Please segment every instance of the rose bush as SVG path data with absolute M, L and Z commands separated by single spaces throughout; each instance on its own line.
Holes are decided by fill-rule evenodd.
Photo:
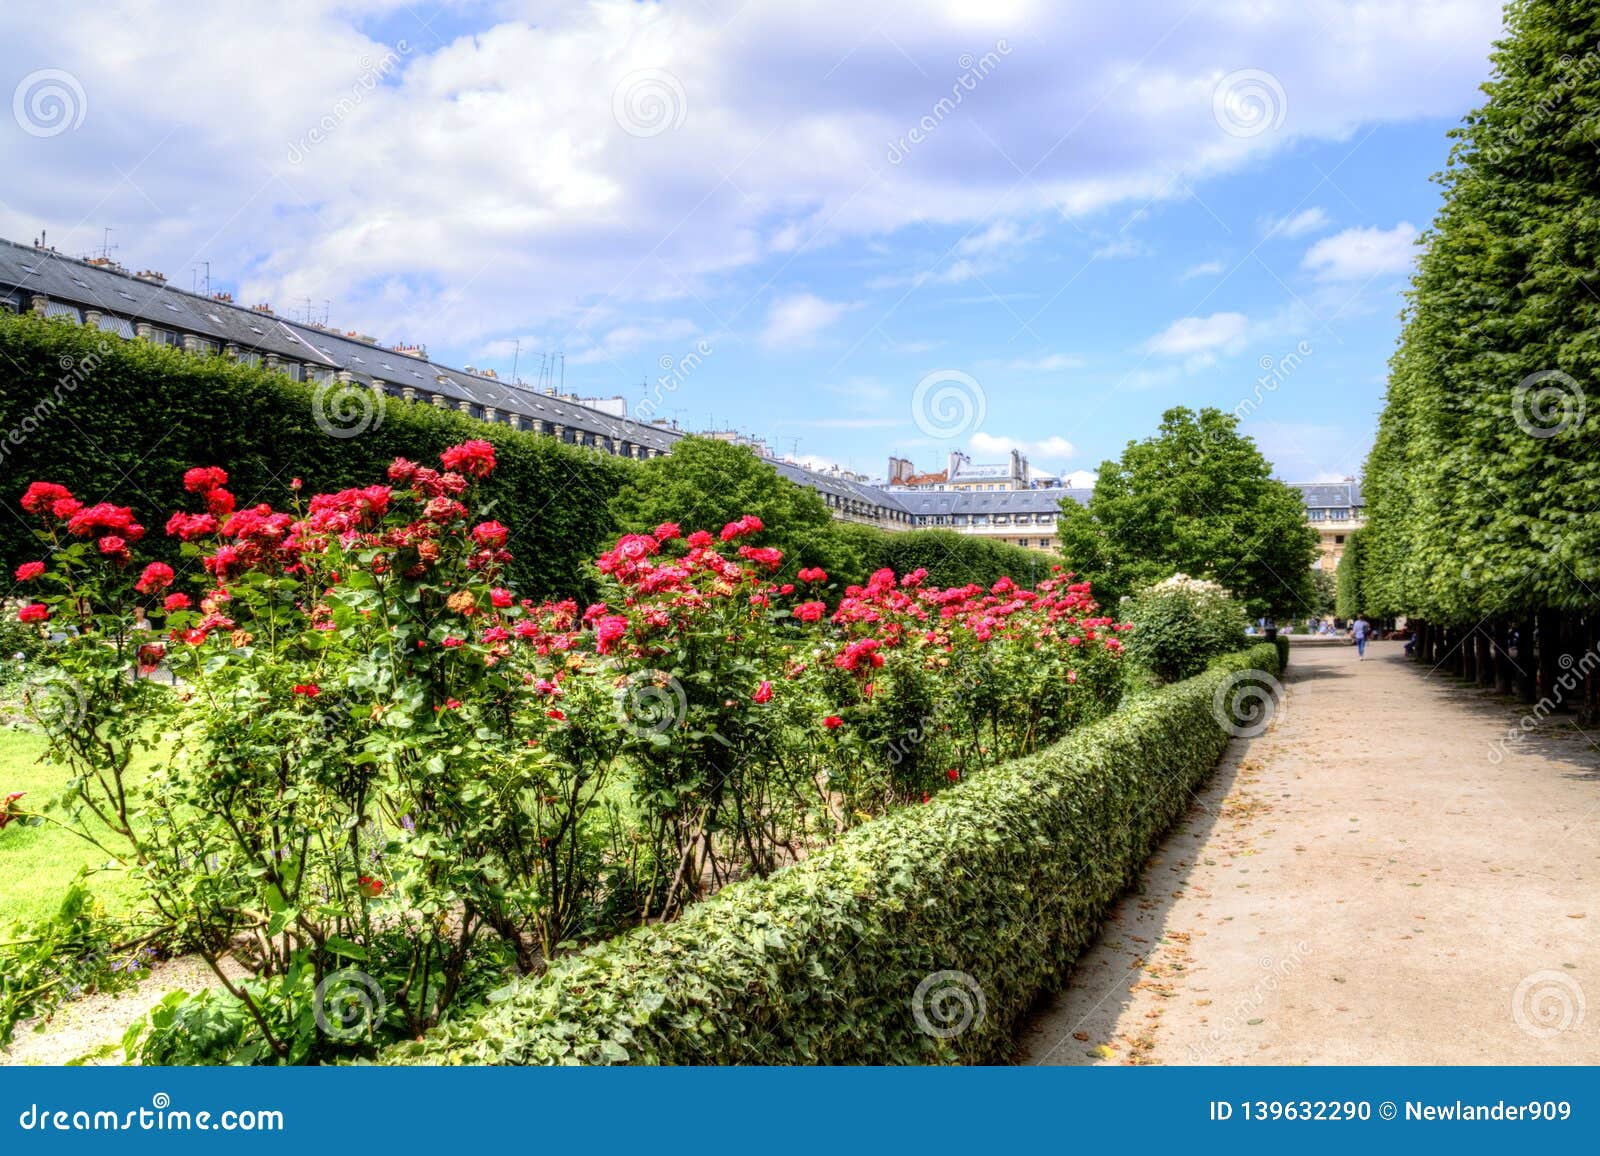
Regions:
M 70 776 L 61 823 L 92 813 L 121 844 L 102 847 L 135 871 L 168 942 L 200 951 L 227 993 L 165 1003 L 137 1035 L 145 1058 L 309 1063 L 422 1033 L 499 982 L 508 969 L 535 972 L 569 945 L 667 915 L 735 878 L 768 874 L 861 822 L 931 795 L 994 762 L 1031 751 L 1117 705 L 1121 625 L 1100 614 L 1088 586 L 1060 573 L 1028 590 L 1010 582 L 930 590 L 921 570 L 840 589 L 816 566 L 782 583 L 783 553 L 760 543 L 762 520 L 747 515 L 712 532 L 665 524 L 621 539 L 595 562 L 604 599 L 591 605 L 520 598 L 506 580 L 511 535 L 474 491 L 496 468 L 493 445 L 471 440 L 441 453 L 441 470 L 397 458 L 381 483 L 303 498 L 295 481 L 287 508 L 238 503 L 220 466 L 194 467 L 183 478 L 191 502 L 166 520 L 182 565 L 135 558 L 146 532 L 129 507 L 82 503 L 62 486 L 34 482 L 22 499 L 49 557 L 18 572 L 28 596 L 17 617 L 50 639 L 41 654 L 55 681 L 30 706 Z M 137 751 L 156 752 L 156 770 L 134 784 L 128 769 Z M 351 1002 L 351 972 L 366 985 Z

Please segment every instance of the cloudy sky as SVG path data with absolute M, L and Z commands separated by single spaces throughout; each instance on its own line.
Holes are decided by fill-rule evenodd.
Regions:
M 1093 468 L 1179 403 L 1236 409 L 1286 479 L 1313 480 L 1357 473 L 1371 439 L 1415 238 L 1433 217 L 1449 128 L 1474 105 L 1500 23 L 1499 0 L 1413 0 L 1395 4 L 1268 0 L 1109 4 L 1094 0 L 511 2 L 73 0 L 0 9 L 0 95 L 13 95 L 0 124 L 0 235 L 86 255 L 110 239 L 116 259 L 190 287 L 208 262 L 212 287 L 292 316 L 312 312 L 387 342 L 423 342 L 438 359 L 536 375 L 541 354 L 563 353 L 569 390 L 627 399 L 694 428 L 735 426 L 800 455 L 880 474 L 891 451 L 933 469 L 957 446 L 989 458 L 1016 444 L 1049 470 Z

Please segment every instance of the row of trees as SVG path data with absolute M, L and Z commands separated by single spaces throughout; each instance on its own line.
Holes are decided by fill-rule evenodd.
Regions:
M 1360 537 L 1360 594 L 1369 613 L 1410 615 L 1418 625 L 1418 658 L 1471 678 L 1594 712 L 1600 687 L 1574 655 L 1592 653 L 1600 636 L 1600 524 L 1593 502 L 1600 464 L 1586 392 L 1600 370 L 1600 192 L 1594 165 L 1600 91 L 1600 7 L 1552 0 L 1522 0 L 1507 9 L 1508 33 L 1496 46 L 1486 102 L 1459 126 L 1441 183 L 1445 201 L 1419 255 L 1377 438 L 1366 469 L 1369 524 Z

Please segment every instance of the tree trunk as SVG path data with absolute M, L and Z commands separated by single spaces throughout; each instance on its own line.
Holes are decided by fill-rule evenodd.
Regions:
M 1534 624 L 1531 617 L 1525 617 L 1519 621 L 1517 628 L 1518 634 L 1516 652 L 1516 676 L 1518 696 L 1524 703 L 1531 704 L 1537 700 L 1537 679 L 1535 663 L 1534 632 Z
M 1539 701 L 1548 701 L 1552 707 L 1556 706 L 1555 695 L 1555 684 L 1560 672 L 1558 661 L 1560 650 L 1560 627 L 1559 616 L 1554 612 L 1545 609 L 1535 616 L 1536 639 L 1534 643 L 1536 679 L 1536 696 Z
M 1477 652 L 1478 642 L 1478 630 L 1474 627 L 1467 630 L 1462 639 L 1461 652 L 1461 672 L 1464 679 L 1470 682 L 1475 682 L 1478 677 L 1478 656 Z
M 1509 652 L 1511 627 L 1508 621 L 1501 619 L 1493 623 L 1494 675 L 1494 685 L 1497 692 L 1508 696 L 1514 693 L 1515 671 Z

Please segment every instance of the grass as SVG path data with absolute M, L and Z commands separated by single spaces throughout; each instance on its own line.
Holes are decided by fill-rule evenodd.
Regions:
M 50 822 L 36 827 L 13 823 L 0 832 L 0 922 L 37 920 L 54 914 L 73 877 L 84 867 L 97 868 L 105 865 L 105 854 L 80 837 Z M 35 733 L 16 729 L 0 729 L 0 796 L 20 791 L 27 792 L 22 804 L 32 811 L 42 810 L 49 800 L 59 795 L 67 776 L 66 768 L 47 762 L 43 737 Z M 137 891 L 131 878 L 114 869 L 91 876 L 90 888 L 112 915 L 126 914 L 131 907 Z

